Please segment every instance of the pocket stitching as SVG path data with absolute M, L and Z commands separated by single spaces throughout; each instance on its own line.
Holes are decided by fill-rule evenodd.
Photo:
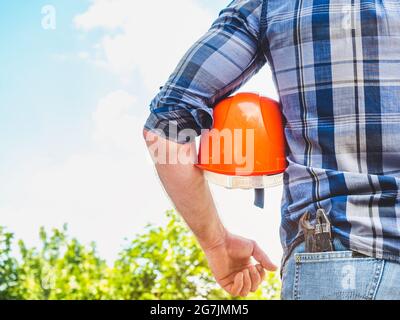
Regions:
M 340 254 L 336 256 L 332 253 L 336 253 L 333 250 L 332 252 L 327 252 L 324 259 L 313 259 L 313 253 L 294 253 L 295 267 L 295 274 L 293 290 L 293 296 L 294 300 L 300 300 L 299 286 L 300 280 L 300 270 L 302 264 L 313 263 L 329 262 L 336 261 L 349 261 L 347 260 L 356 261 L 366 261 L 377 260 L 374 264 L 375 270 L 374 274 L 366 291 L 366 294 L 362 296 L 366 300 L 372 300 L 375 298 L 382 276 L 385 262 L 384 260 L 380 261 L 377 259 L 372 257 L 362 258 L 355 258 L 346 256 L 349 252 L 351 253 L 353 251 L 341 251 L 342 258 Z M 309 257 L 308 262 L 306 258 L 304 261 L 304 257 Z M 317 255 L 322 253 L 315 253 L 316 257 Z M 333 255 L 328 255 L 330 253 Z
M 295 259 L 295 274 L 293 290 L 293 296 L 294 300 L 300 300 L 300 297 L 298 288 L 300 273 L 299 271 L 300 265 L 297 261 L 296 254 L 294 255 Z
M 376 264 L 375 265 L 375 270 L 374 275 L 369 286 L 367 290 L 367 297 L 365 297 L 369 300 L 374 300 L 377 292 L 377 290 L 381 281 L 382 276 L 384 268 L 385 262 L 384 260 L 380 261 L 377 260 Z
M 353 252 L 349 250 L 345 251 L 341 251 L 339 252 L 335 251 L 319 253 L 295 253 L 294 257 L 297 262 L 302 263 L 327 262 L 335 260 L 343 261 L 344 260 L 358 261 L 359 260 L 366 261 L 377 260 L 373 257 L 352 257 Z

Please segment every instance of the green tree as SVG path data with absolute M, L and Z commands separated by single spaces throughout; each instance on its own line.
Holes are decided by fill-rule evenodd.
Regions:
M 43 228 L 40 230 L 41 248 L 27 248 L 23 241 L 19 241 L 19 246 L 22 259 L 17 270 L 19 278 L 18 289 L 19 297 L 25 299 L 70 299 L 74 300 L 93 299 L 101 299 L 107 290 L 107 284 L 105 285 L 105 275 L 107 274 L 108 268 L 104 260 L 99 257 L 94 244 L 86 247 L 74 239 L 69 240 L 67 236 L 67 229 L 65 225 L 62 231 L 54 229 L 50 237 Z
M 204 255 L 196 241 L 180 218 L 172 211 L 167 211 L 169 222 L 165 227 L 148 225 L 143 233 L 138 235 L 122 249 L 117 259 L 111 267 L 99 256 L 94 243 L 88 246 L 83 245 L 76 239 L 69 239 L 66 226 L 61 230 L 54 229 L 49 236 L 42 227 L 40 231 L 41 246 L 28 248 L 23 241 L 19 241 L 19 259 L 14 258 L 12 248 L 13 235 L 0 228 L 0 299 L 71 299 L 75 300 L 94 299 L 232 299 L 219 288 L 215 284 Z M 279 281 L 275 274 L 270 273 L 260 290 L 250 295 L 247 299 L 276 299 L 279 295 Z
M 15 299 L 19 297 L 17 295 L 18 281 L 17 262 L 15 258 L 12 257 L 12 248 L 11 248 L 13 237 L 13 233 L 6 232 L 5 228 L 0 226 L 0 299 Z

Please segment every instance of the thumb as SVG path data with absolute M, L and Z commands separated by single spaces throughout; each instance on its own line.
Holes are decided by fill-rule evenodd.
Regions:
M 254 241 L 253 244 L 253 251 L 252 255 L 256 261 L 260 263 L 264 269 L 268 270 L 269 271 L 275 271 L 277 270 L 277 266 L 273 263 L 265 252 L 260 248 L 258 244 Z

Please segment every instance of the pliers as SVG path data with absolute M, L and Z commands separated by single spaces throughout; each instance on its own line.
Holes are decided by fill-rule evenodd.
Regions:
M 303 231 L 304 236 L 305 240 L 305 248 L 306 252 L 323 252 L 334 251 L 333 249 L 331 229 L 331 224 L 328 217 L 323 209 L 318 209 L 316 214 L 316 218 L 314 226 L 310 221 L 311 217 L 310 212 L 305 213 L 300 220 L 300 225 Z

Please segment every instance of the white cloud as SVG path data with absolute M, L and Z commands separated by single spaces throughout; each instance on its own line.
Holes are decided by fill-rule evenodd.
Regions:
M 130 114 L 133 105 L 137 101 L 135 97 L 123 90 L 119 90 L 110 93 L 105 97 L 101 99 L 93 115 L 94 125 L 93 139 L 101 146 L 116 146 L 129 151 L 132 147 L 133 141 L 137 141 L 138 137 L 134 135 L 134 130 L 138 123 L 136 123 L 137 119 Z
M 82 51 L 78 53 L 78 58 L 84 60 L 88 59 L 90 56 L 88 52 L 86 51 Z
M 182 55 L 210 26 L 214 16 L 192 0 L 180 0 L 158 1 L 141 1 L 139 6 L 137 1 L 127 0 L 94 0 L 89 9 L 75 18 L 75 26 L 85 32 L 100 29 L 106 32 L 98 43 L 97 50 L 92 57 L 93 61 L 124 77 L 132 76 L 132 72 L 136 70 L 142 75 L 144 83 L 150 90 L 154 90 L 164 82 Z
M 86 31 L 89 31 L 94 28 L 101 27 L 106 29 L 113 30 L 119 27 L 128 21 L 130 16 L 132 12 L 125 9 L 131 9 L 138 5 L 129 0 L 120 1 L 110 0 L 97 0 L 92 2 L 92 4 L 84 14 L 78 15 L 75 19 L 75 23 L 81 28 Z

